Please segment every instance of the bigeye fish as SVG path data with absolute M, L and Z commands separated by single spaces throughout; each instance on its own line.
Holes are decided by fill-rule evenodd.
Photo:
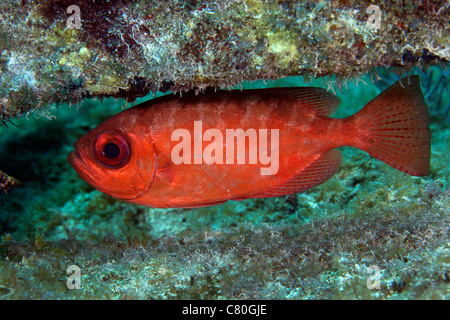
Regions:
M 173 207 L 188 208 L 215 205 L 228 201 L 289 195 L 315 187 L 330 179 L 339 169 L 343 157 L 337 147 L 350 146 L 364 150 L 372 156 L 405 173 L 415 176 L 427 175 L 430 159 L 430 133 L 428 111 L 421 90 L 418 76 L 412 76 L 395 83 L 352 116 L 340 119 L 330 117 L 340 105 L 340 99 L 322 88 L 308 87 L 262 89 L 208 92 L 196 95 L 191 92 L 180 96 L 173 95 L 157 98 L 128 109 L 110 118 L 79 139 L 74 145 L 75 150 L 67 158 L 81 178 L 100 191 L 118 199 L 146 206 L 166 208 Z

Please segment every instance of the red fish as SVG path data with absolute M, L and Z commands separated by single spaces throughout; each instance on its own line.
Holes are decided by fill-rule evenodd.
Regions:
M 166 208 L 171 207 L 196 207 L 214 205 L 228 201 L 288 195 L 309 189 L 324 183 L 338 171 L 342 157 L 338 147 L 349 146 L 364 150 L 374 157 L 410 175 L 422 176 L 427 174 L 430 160 L 430 134 L 428 113 L 417 75 L 396 83 L 367 104 L 361 111 L 345 119 L 338 119 L 329 117 L 337 108 L 340 102 L 338 98 L 320 88 L 283 88 L 212 92 L 196 95 L 191 92 L 180 97 L 174 95 L 158 98 L 128 109 L 110 118 L 79 139 L 74 145 L 76 151 L 69 154 L 68 159 L 81 178 L 100 191 L 119 199 L 146 206 Z

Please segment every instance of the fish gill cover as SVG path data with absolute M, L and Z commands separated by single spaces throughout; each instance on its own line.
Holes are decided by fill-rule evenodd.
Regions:
M 365 1 L 80 1 L 68 12 L 71 1 L 6 1 L 0 2 L 0 113 L 3 126 L 0 131 L 0 187 L 9 193 L 0 195 L 0 299 L 43 298 L 238 299 L 261 298 L 292 299 L 314 298 L 363 299 L 449 298 L 449 216 L 450 200 L 449 177 L 450 145 L 448 77 L 450 7 L 448 1 L 379 1 L 370 11 Z M 430 175 L 418 178 L 405 175 L 354 149 L 342 148 L 345 160 L 336 176 L 321 186 L 302 193 L 277 198 L 236 201 L 214 207 L 195 209 L 162 209 L 146 208 L 119 201 L 97 191 L 80 179 L 67 162 L 66 157 L 75 141 L 107 118 L 122 110 L 125 102 L 107 98 L 112 97 L 139 102 L 151 92 L 203 90 L 209 87 L 239 88 L 313 86 L 334 90 L 342 102 L 336 117 L 343 118 L 354 113 L 406 73 L 420 75 L 422 88 L 430 113 L 432 138 Z M 69 264 L 79 266 L 82 276 L 81 289 L 68 289 L 66 273 Z M 380 287 L 367 285 L 369 270 L 377 272 Z M 377 9 L 381 17 L 377 25 Z M 314 79 L 327 76 L 324 81 Z

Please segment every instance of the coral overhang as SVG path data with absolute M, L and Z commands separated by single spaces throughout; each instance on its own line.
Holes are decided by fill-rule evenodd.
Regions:
M 121 97 L 131 101 L 150 92 L 236 85 L 243 80 L 267 79 L 293 75 L 312 77 L 336 75 L 343 80 L 372 71 L 376 67 L 401 67 L 406 69 L 413 65 L 425 66 L 441 62 L 446 63 L 450 58 L 449 25 L 446 18 L 450 15 L 450 4 L 445 1 L 421 1 L 385 0 L 377 2 L 380 15 L 379 26 L 371 25 L 375 11 L 369 11 L 367 1 L 270 1 L 246 0 L 209 1 L 101 1 L 85 0 L 76 2 L 81 23 L 78 29 L 74 22 L 75 11 L 67 9 L 73 2 L 65 0 L 18 1 L 7 0 L 0 3 L 0 69 L 0 118 L 3 123 L 24 113 L 45 112 L 43 107 L 56 103 L 78 103 L 85 97 Z

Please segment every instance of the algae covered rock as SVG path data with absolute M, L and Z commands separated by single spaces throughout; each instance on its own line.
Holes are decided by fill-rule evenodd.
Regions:
M 424 66 L 449 60 L 449 26 L 445 19 L 450 13 L 448 1 L 428 1 L 424 2 L 392 0 L 377 1 L 377 5 L 369 6 L 366 1 L 265 1 L 255 0 L 197 1 L 94 1 L 90 0 L 78 1 L 75 6 L 70 0 L 18 1 L 7 0 L 0 3 L 0 117 L 2 123 L 25 113 L 46 113 L 44 106 L 62 102 L 78 103 L 85 97 L 95 96 L 102 97 L 108 96 L 121 97 L 131 101 L 150 92 L 236 85 L 243 80 L 268 79 L 291 75 L 302 75 L 310 77 L 333 75 L 346 79 L 366 73 L 376 67 L 396 67 L 408 68 L 412 65 Z
M 6 194 L 10 188 L 17 186 L 21 186 L 21 183 L 16 179 L 12 177 L 7 175 L 7 174 L 0 170 L 0 190 L 3 190 Z

